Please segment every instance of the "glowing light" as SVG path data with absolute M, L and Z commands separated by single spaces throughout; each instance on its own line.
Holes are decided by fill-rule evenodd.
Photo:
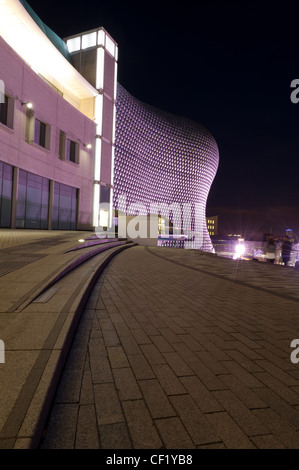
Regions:
M 105 50 L 101 47 L 100 46 L 97 50 L 97 57 L 96 76 L 96 88 L 99 90 L 104 88 L 104 66 Z
M 100 180 L 101 166 L 101 156 L 102 144 L 102 140 L 99 138 L 96 139 L 95 158 L 94 174 L 94 178 L 97 182 L 98 181 Z
M 98 45 L 100 45 L 104 46 L 105 44 L 105 32 L 103 30 L 99 30 L 98 33 Z
M 115 55 L 115 45 L 113 41 L 112 41 L 108 35 L 106 35 L 106 48 L 109 53 L 114 57 Z
M 91 32 L 93 33 L 89 33 L 82 36 L 82 49 L 85 49 L 91 47 L 96 46 L 97 40 L 97 33 L 95 32 Z
M 94 186 L 93 203 L 93 225 L 94 227 L 98 227 L 99 223 L 99 219 L 98 221 L 99 215 L 99 201 L 100 189 L 99 184 L 96 184 L 95 182 Z
M 97 126 L 97 133 L 98 135 L 102 135 L 102 131 L 103 115 L 103 94 L 98 94 L 95 101 L 95 119 Z
M 26 105 L 28 109 L 32 109 L 33 107 L 33 103 L 32 102 L 28 102 L 27 104 L 26 102 Z
M 83 239 L 79 239 L 78 242 L 82 243 L 86 240 Z
M 81 46 L 81 38 L 79 35 L 79 37 L 68 39 L 67 42 L 68 49 L 70 53 L 80 50 Z
M 243 239 L 240 239 L 236 245 L 235 250 L 235 254 L 233 258 L 234 259 L 238 259 L 242 257 L 244 255 L 245 251 L 245 247 L 243 243 Z

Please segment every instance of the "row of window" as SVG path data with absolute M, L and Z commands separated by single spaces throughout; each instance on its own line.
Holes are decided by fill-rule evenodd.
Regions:
M 33 142 L 39 146 L 48 150 L 50 150 L 50 146 L 51 126 L 34 117 L 32 112 L 31 115 L 27 116 L 26 137 L 28 142 Z M 59 150 L 59 155 L 61 160 L 64 160 L 79 164 L 79 143 L 68 138 L 65 132 L 60 131 Z M 12 129 L 13 127 L 13 112 L 14 100 L 5 94 L 1 103 L 0 101 L 0 123 Z
M 16 207 L 16 228 L 47 229 L 49 216 L 50 206 L 49 198 L 50 192 L 50 181 L 46 178 L 31 173 L 21 169 L 20 168 L 18 182 L 18 195 Z M 65 230 L 76 230 L 78 190 L 76 188 L 60 183 L 54 182 L 53 186 L 52 217 L 52 229 Z M 0 227 L 8 229 L 11 225 L 13 178 L 13 166 L 0 161 Z

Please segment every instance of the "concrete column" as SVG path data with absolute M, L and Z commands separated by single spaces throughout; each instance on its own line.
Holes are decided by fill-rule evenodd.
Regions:
M 19 170 L 19 168 L 15 167 L 13 169 L 13 179 L 12 198 L 11 217 L 11 228 L 14 229 L 16 228 L 16 216 L 17 210 L 18 190 Z
M 53 208 L 54 190 L 54 181 L 52 180 L 50 180 L 49 185 L 49 197 L 48 216 L 48 230 L 52 230 L 53 212 Z

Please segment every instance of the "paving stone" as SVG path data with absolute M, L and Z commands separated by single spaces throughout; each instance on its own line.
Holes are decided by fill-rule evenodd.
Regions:
M 200 379 L 210 391 L 217 390 L 222 390 L 226 388 L 228 388 L 221 381 L 213 371 L 212 371 L 202 362 L 196 362 L 198 363 L 194 363 L 190 364 L 190 369 L 191 367 L 195 375 L 197 375 Z
M 163 441 L 166 449 L 192 449 L 196 448 L 186 430 L 179 419 L 175 417 L 174 418 L 162 419 L 156 421 L 156 425 Z
M 252 374 L 251 374 L 247 371 L 241 366 L 237 363 L 233 361 L 226 361 L 225 364 L 227 369 L 233 374 L 243 383 L 249 387 L 264 387 L 264 384 L 260 381 Z
M 121 338 L 121 345 L 127 355 L 135 355 L 142 354 L 142 352 L 137 342 L 133 336 L 134 335 L 128 335 Z
M 244 404 L 248 409 L 265 408 L 269 406 L 251 389 L 238 380 L 238 378 L 231 374 L 221 376 L 221 380 Z
M 113 382 L 113 377 L 112 372 L 108 358 L 106 355 L 98 355 L 95 348 L 91 348 L 89 353 L 90 361 L 90 366 L 92 377 L 92 381 L 94 384 L 101 383 Z
M 92 377 L 90 369 L 86 365 L 86 367 L 83 374 L 80 395 L 80 405 L 89 405 L 94 403 Z M 89 362 L 88 360 L 87 364 L 89 367 Z
M 243 431 L 249 436 L 261 434 L 265 434 L 269 433 L 269 429 L 261 422 L 257 419 L 255 415 L 247 408 L 237 396 L 229 390 L 225 390 L 221 391 L 214 391 L 213 394 L 217 400 L 221 403 L 225 410 L 231 415 L 234 420 Z
M 188 432 L 194 444 L 197 445 L 206 444 L 215 442 L 219 442 L 219 438 L 212 428 L 210 424 L 190 396 L 186 395 L 178 395 L 170 397 L 170 401 Z
M 260 420 L 264 422 L 267 427 L 273 435 L 275 439 L 282 443 L 286 448 L 293 449 L 299 449 L 299 433 L 295 431 L 292 427 L 273 410 L 268 408 L 268 409 L 255 410 L 254 413 Z
M 178 353 L 174 352 L 172 353 L 163 353 L 163 355 L 166 360 L 175 373 L 178 377 L 183 376 L 190 375 L 194 375 L 193 371 L 192 370 L 180 356 Z
M 251 437 L 252 441 L 256 446 L 259 449 L 267 449 L 271 450 L 276 449 L 274 450 L 281 449 L 286 449 L 286 446 L 271 434 L 266 435 L 256 436 Z
M 299 405 L 299 396 L 294 389 L 291 388 L 284 385 L 283 381 L 278 380 L 277 378 L 266 372 L 259 372 L 254 374 L 262 383 L 274 391 L 286 401 L 293 405 Z
M 266 388 L 259 388 L 255 389 L 255 393 L 260 396 L 263 401 L 269 405 L 269 407 L 279 415 L 297 431 L 299 431 L 299 411 L 293 406 L 292 406 L 287 402 L 280 396 L 276 394 L 272 389 Z
M 137 380 L 148 379 L 155 378 L 155 375 L 153 371 L 148 362 L 144 356 L 139 354 L 137 355 L 128 355 L 128 359 L 131 366 L 135 375 Z
M 151 415 L 153 419 L 175 416 L 176 414 L 168 398 L 157 380 L 144 380 L 139 382 L 140 387 L 145 401 L 149 409 Z
M 157 336 L 150 336 L 150 338 L 153 343 L 161 353 L 169 352 L 173 352 L 174 350 L 173 348 L 167 341 L 164 337 L 160 335 L 155 335 Z
M 145 404 L 143 400 L 137 400 L 135 401 L 127 401 L 123 402 L 123 407 L 126 420 L 133 446 L 134 449 L 162 449 L 162 443 Z
M 299 381 L 283 370 L 275 364 L 267 360 L 257 360 L 256 363 L 262 367 L 260 368 L 262 368 L 270 374 L 275 377 L 282 382 L 287 386 L 294 386 L 299 385 Z
M 215 430 L 227 448 L 232 449 L 253 449 L 257 447 L 253 443 L 235 422 L 226 412 L 220 412 L 206 415 L 207 419 Z
M 145 345 L 141 345 L 140 347 L 143 353 L 151 366 L 156 365 L 162 364 L 166 364 L 166 361 L 162 354 L 159 351 L 156 346 L 152 344 L 148 345 L 147 344 Z
M 114 384 L 96 384 L 94 387 L 95 404 L 97 416 L 97 422 L 99 426 L 105 424 L 110 424 L 124 422 L 124 418 L 121 407 L 117 392 L 115 388 Z
M 142 398 L 141 392 L 131 369 L 132 368 L 122 368 L 118 369 L 113 369 L 113 374 L 115 382 L 116 388 L 118 392 L 120 400 L 133 400 Z
M 128 367 L 129 365 L 126 355 L 122 347 L 121 346 L 117 346 L 115 347 L 107 347 L 107 351 L 111 365 L 111 368 L 115 368 Z
M 101 449 L 113 449 L 117 450 L 126 449 L 131 449 L 132 447 L 127 427 L 125 423 L 116 423 L 112 424 L 103 425 L 99 426 L 100 445 Z
M 167 395 L 171 395 L 182 394 L 187 393 L 180 381 L 171 368 L 167 365 L 154 365 L 153 370 L 162 387 Z
M 76 427 L 76 432 L 75 449 L 100 449 L 99 438 L 97 430 L 97 421 L 96 416 L 95 409 L 93 405 L 84 405 L 79 407 L 78 419 Z
M 218 402 L 213 395 L 199 379 L 198 377 L 194 376 L 188 376 L 186 377 L 180 377 L 180 380 L 186 390 L 203 413 L 212 413 L 223 410 L 223 406 Z

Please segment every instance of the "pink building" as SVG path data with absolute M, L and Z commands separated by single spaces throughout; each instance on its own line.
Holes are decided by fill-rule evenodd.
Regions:
M 114 110 L 114 101 L 116 82 L 116 44 L 103 28 L 79 35 L 69 41 L 70 47 L 80 58 L 80 63 L 87 65 L 79 73 L 69 60 L 67 48 L 63 51 L 60 41 L 41 21 L 24 1 L 10 0 L 0 5 L 0 151 L 0 227 L 81 230 L 87 230 L 99 225 L 99 207 L 100 197 L 110 204 L 112 200 Z M 85 77 L 91 59 L 94 76 Z

